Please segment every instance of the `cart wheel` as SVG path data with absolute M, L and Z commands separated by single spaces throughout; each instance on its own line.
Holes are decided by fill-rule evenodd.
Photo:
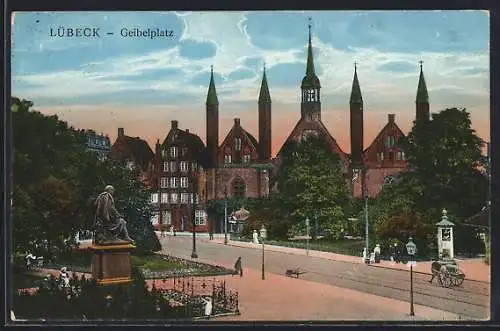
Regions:
M 460 275 L 456 277 L 455 284 L 457 286 L 461 286 L 463 284 L 465 276 L 464 275 Z

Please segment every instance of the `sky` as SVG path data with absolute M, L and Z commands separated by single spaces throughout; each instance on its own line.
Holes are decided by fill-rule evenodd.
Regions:
M 350 152 L 349 133 L 349 100 L 355 60 L 364 102 L 365 148 L 369 145 L 387 122 L 387 113 L 396 114 L 396 122 L 405 134 L 409 131 L 415 116 L 415 100 L 421 59 L 429 92 L 431 113 L 453 107 L 466 107 L 471 114 L 472 126 L 483 139 L 489 140 L 490 105 L 489 76 L 489 14 L 484 11 L 262 11 L 258 12 L 17 12 L 12 19 L 12 95 L 34 101 L 35 109 L 47 114 L 56 114 L 75 128 L 90 129 L 107 134 L 114 141 L 119 127 L 124 127 L 126 135 L 143 137 L 153 149 L 157 138 L 162 142 L 168 133 L 172 120 L 178 120 L 181 128 L 197 134 L 205 141 L 206 124 L 205 105 L 210 75 L 210 65 L 214 65 L 215 81 L 219 102 L 220 144 L 233 124 L 234 118 L 240 118 L 243 127 L 258 139 L 258 99 L 264 63 L 272 101 L 272 153 L 278 151 L 300 117 L 300 84 L 305 72 L 309 16 L 311 20 L 315 67 L 321 83 L 322 121 L 345 152 Z M 172 31 L 170 37 L 122 37 L 121 32 L 135 28 Z M 99 37 L 57 37 L 58 28 L 81 28 L 98 29 Z

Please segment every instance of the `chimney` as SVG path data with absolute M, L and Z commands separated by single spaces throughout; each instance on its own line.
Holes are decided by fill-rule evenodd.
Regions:
M 118 128 L 118 137 L 123 137 L 124 135 L 124 128 Z
M 178 127 L 178 121 L 176 120 L 172 120 L 171 123 L 171 128 L 173 129 L 177 129 Z
M 236 126 L 240 126 L 240 119 L 238 118 L 234 118 L 234 125 Z
M 390 123 L 394 123 L 395 121 L 395 114 L 388 114 L 388 122 Z
M 189 133 L 189 129 L 184 130 L 187 132 L 185 133 Z

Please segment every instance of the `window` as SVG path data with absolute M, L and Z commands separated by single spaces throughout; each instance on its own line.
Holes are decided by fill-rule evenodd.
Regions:
M 377 160 L 380 162 L 384 160 L 384 154 L 383 152 L 379 152 L 378 154 L 377 152 Z
M 401 160 L 402 158 L 401 152 L 397 152 L 396 155 L 396 160 Z
M 236 197 L 244 197 L 245 195 L 245 185 L 244 181 L 240 178 L 236 178 L 234 181 L 233 186 L 233 196 Z
M 386 145 L 389 149 L 390 148 L 394 147 L 395 143 L 395 137 L 393 136 L 388 136 L 387 138 Z
M 188 162 L 184 161 L 181 161 L 180 164 L 180 171 L 183 172 L 187 172 L 188 170 Z
M 177 163 L 175 161 L 171 161 L 170 164 L 170 171 L 172 172 L 176 172 L 177 170 Z
M 166 225 L 171 225 L 172 221 L 171 223 L 171 212 L 169 211 L 163 211 L 162 223 Z
M 178 178 L 176 177 L 171 177 L 170 180 L 170 187 L 173 188 L 177 188 L 178 186 Z
M 188 151 L 188 148 L 187 147 L 183 147 L 181 150 L 181 156 L 183 156 L 187 155 Z
M 226 154 L 224 157 L 224 163 L 229 164 L 231 163 L 231 156 L 230 154 Z
M 171 193 L 170 199 L 170 203 L 173 204 L 178 203 L 178 194 L 176 193 Z
M 205 225 L 206 221 L 206 212 L 203 210 L 196 210 L 195 213 L 195 223 L 197 226 L 204 225 Z
M 176 147 L 170 147 L 170 156 L 173 158 L 177 158 L 178 154 L 178 148 Z
M 180 180 L 180 187 L 183 188 L 187 188 L 188 186 L 188 178 L 186 177 L 181 177 Z
M 180 198 L 181 204 L 187 204 L 189 200 L 189 194 L 187 193 L 181 193 L 181 197 Z
M 235 149 L 236 151 L 240 151 L 241 149 L 241 138 L 235 138 Z
M 251 158 L 249 154 L 245 154 L 243 157 L 243 163 L 250 163 L 250 160 Z
M 168 172 L 169 170 L 169 162 L 164 162 L 163 165 L 163 170 L 164 172 Z
M 159 214 L 158 212 L 154 212 L 151 218 L 151 223 L 154 225 L 159 224 Z
M 161 203 L 168 203 L 168 193 L 162 193 L 161 196 Z
M 191 163 L 191 168 L 192 172 L 195 172 L 197 169 L 197 164 L 194 162 Z
M 405 153 L 403 152 L 401 152 L 401 160 L 405 160 Z
M 152 193 L 151 196 L 151 203 L 158 203 L 158 193 Z
M 163 149 L 162 151 L 161 149 L 161 154 L 163 158 L 165 158 L 167 154 L 165 149 Z
M 160 187 L 163 188 L 167 188 L 168 186 L 168 182 L 166 177 L 161 177 L 160 182 Z

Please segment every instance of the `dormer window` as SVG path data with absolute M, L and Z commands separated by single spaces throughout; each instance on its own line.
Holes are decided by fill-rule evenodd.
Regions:
M 241 138 L 235 138 L 235 149 L 236 151 L 240 151 L 241 149 Z
M 178 156 L 178 148 L 176 147 L 170 147 L 170 157 L 175 158 L 179 157 Z
M 231 161 L 231 156 L 230 154 L 226 154 L 224 157 L 224 163 L 229 164 L 230 164 L 232 160 Z

